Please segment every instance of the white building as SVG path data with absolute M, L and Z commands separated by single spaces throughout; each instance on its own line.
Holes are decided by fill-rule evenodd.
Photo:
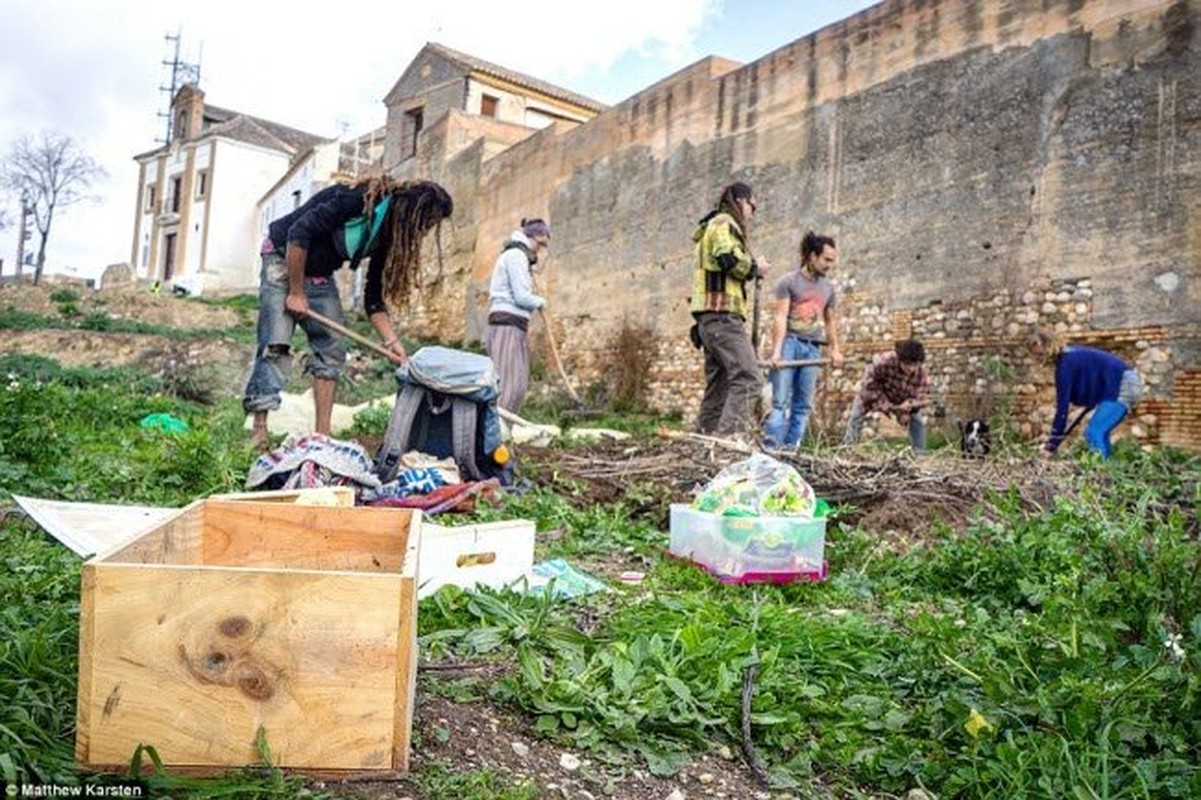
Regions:
M 139 186 L 130 262 L 136 276 L 167 281 L 198 281 L 207 289 L 240 289 L 258 286 L 258 247 L 262 232 L 255 211 L 267 191 L 302 163 L 316 169 L 332 163 L 336 170 L 339 142 L 263 119 L 205 104 L 203 91 L 190 83 L 179 90 L 172 102 L 173 126 L 169 144 L 134 157 L 139 165 Z
M 496 155 L 549 124 L 582 125 L 606 107 L 594 100 L 433 42 L 423 46 L 384 99 L 388 124 L 354 140 L 342 142 L 204 103 L 204 92 L 190 83 L 179 90 L 172 102 L 173 126 L 170 144 L 134 157 L 141 169 L 130 262 L 135 277 L 200 284 L 206 290 L 255 289 L 259 282 L 259 246 L 271 221 L 291 211 L 334 180 L 351 179 L 370 170 L 385 170 L 397 177 L 419 177 L 420 159 L 415 159 L 424 131 L 439 133 L 440 160 L 479 141 L 488 155 Z
M 380 170 L 385 138 L 385 129 L 381 127 L 354 140 L 345 142 L 327 141 L 312 148 L 297 158 L 288 170 L 259 198 L 257 206 L 258 238 L 265 237 L 270 222 L 299 207 L 318 191 L 338 179 L 349 180 L 373 170 Z

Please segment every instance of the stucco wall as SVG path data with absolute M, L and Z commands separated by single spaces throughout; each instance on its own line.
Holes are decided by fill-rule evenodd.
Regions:
M 247 210 L 257 208 L 258 200 L 288 168 L 288 158 L 285 154 L 236 143 L 221 141 L 217 147 L 210 176 L 210 218 L 208 223 L 210 234 L 206 249 L 204 277 L 204 289 L 251 289 L 257 287 L 259 275 L 258 253 L 260 244 L 259 219 Z
M 729 180 L 746 179 L 756 187 L 760 208 L 752 232 L 753 246 L 781 271 L 794 265 L 797 241 L 807 228 L 837 236 L 842 259 L 834 277 L 844 297 L 840 313 L 854 353 L 887 348 L 881 331 L 857 324 L 862 308 L 889 320 L 890 335 L 934 306 L 953 307 L 971 322 L 967 348 L 932 347 L 932 358 L 997 353 L 1016 360 L 1009 327 L 1032 313 L 1025 295 L 1065 281 L 1088 281 L 1088 309 L 1077 316 L 1074 338 L 1138 357 L 1126 344 L 1155 340 L 1157 364 L 1168 364 L 1146 408 L 1156 409 L 1141 434 L 1201 446 L 1201 434 L 1184 423 L 1196 405 L 1201 287 L 1201 3 L 1110 0 L 1045 2 L 933 0 L 915 3 L 885 2 L 743 66 L 709 58 L 660 82 L 576 129 L 548 128 L 483 163 L 467 164 L 466 151 L 441 164 L 435 147 L 421 154 L 426 172 L 459 176 L 456 206 L 473 235 L 456 239 L 450 260 L 461 284 L 436 287 L 415 315 L 418 324 L 449 339 L 478 333 L 478 298 L 501 241 L 521 216 L 548 215 L 554 228 L 552 254 L 541 282 L 559 326 L 558 341 L 570 371 L 583 383 L 596 379 L 606 335 L 628 317 L 650 326 L 661 341 L 650 395 L 694 410 L 701 391 L 699 356 L 685 342 L 692 227 Z M 957 368 L 947 375 L 948 396 L 969 397 L 976 377 Z M 1016 398 L 1015 415 L 1037 414 L 1045 386 Z M 831 376 L 832 402 L 848 397 L 841 376 Z

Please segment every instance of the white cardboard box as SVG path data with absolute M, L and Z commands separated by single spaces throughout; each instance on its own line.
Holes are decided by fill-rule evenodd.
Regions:
M 535 534 L 535 523 L 528 520 L 514 520 L 457 527 L 449 527 L 427 522 L 422 524 L 420 549 L 418 599 L 428 596 L 447 584 L 467 588 L 482 586 L 501 589 L 530 574 L 533 565 Z

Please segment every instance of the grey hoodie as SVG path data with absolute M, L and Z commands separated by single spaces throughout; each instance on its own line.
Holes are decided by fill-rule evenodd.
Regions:
M 533 311 L 545 306 L 545 299 L 533 293 L 530 261 L 524 249 L 513 247 L 502 251 L 493 269 L 490 285 L 490 312 L 504 312 L 529 319 Z M 505 244 L 518 243 L 533 251 L 533 243 L 519 228 L 509 237 Z

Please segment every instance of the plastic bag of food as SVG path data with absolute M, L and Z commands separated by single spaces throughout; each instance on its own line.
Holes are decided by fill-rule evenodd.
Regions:
M 787 516 L 810 518 L 814 516 L 817 500 L 814 490 L 793 467 L 764 454 L 756 453 L 747 459 L 724 468 L 705 487 L 692 504 L 694 509 L 723 516 Z

